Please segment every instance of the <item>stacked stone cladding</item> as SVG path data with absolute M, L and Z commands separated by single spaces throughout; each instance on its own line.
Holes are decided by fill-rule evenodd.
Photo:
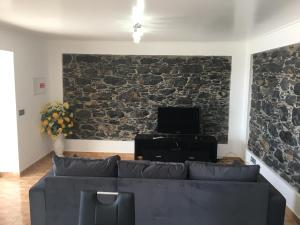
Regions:
M 147 56 L 115 55 L 63 54 L 63 79 L 64 101 L 68 101 L 74 111 L 75 123 L 72 139 L 88 139 L 101 140 L 105 139 L 116 140 L 133 140 L 136 133 L 152 133 L 157 125 L 157 108 L 161 106 L 200 107 L 201 111 L 201 125 L 203 133 L 215 136 L 220 143 L 227 143 L 228 135 L 228 122 L 230 89 L 231 57 L 213 56 Z

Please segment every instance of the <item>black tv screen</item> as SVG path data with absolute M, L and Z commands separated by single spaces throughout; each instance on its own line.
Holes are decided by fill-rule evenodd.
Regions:
M 195 108 L 173 107 L 159 107 L 158 110 L 158 118 L 157 131 L 161 133 L 180 134 L 191 134 L 200 133 L 200 110 L 199 108 Z

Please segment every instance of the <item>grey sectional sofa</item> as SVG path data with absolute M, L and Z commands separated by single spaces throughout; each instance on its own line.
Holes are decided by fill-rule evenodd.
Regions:
M 258 175 L 259 167 L 237 166 L 223 166 L 194 162 L 189 162 L 185 164 L 171 163 L 159 163 L 144 161 L 126 161 L 110 160 L 94 161 L 88 166 L 90 162 L 79 159 L 65 159 L 54 157 L 54 171 L 49 173 L 30 189 L 30 195 L 31 225 L 78 225 L 78 219 L 80 190 L 95 190 L 119 192 L 133 192 L 135 196 L 136 225 L 284 225 L 285 198 L 269 183 L 260 175 Z M 100 176 L 94 173 L 93 177 L 87 176 L 89 172 L 81 167 L 88 167 L 99 171 Z M 108 169 L 107 173 L 102 171 Z

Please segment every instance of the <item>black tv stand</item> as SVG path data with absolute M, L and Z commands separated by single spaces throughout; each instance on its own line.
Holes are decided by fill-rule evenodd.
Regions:
M 171 162 L 183 162 L 187 160 L 193 161 L 197 161 L 216 162 L 217 158 L 217 142 L 215 138 L 211 136 L 206 136 L 194 134 L 166 134 L 156 133 L 154 134 L 137 134 L 135 138 L 135 159 L 138 160 L 166 161 Z

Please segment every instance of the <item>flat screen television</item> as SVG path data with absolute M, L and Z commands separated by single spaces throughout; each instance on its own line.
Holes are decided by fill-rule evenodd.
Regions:
M 191 108 L 179 107 L 159 107 L 158 110 L 157 132 L 161 133 L 180 134 L 193 134 L 200 133 L 200 109 L 195 107 Z

